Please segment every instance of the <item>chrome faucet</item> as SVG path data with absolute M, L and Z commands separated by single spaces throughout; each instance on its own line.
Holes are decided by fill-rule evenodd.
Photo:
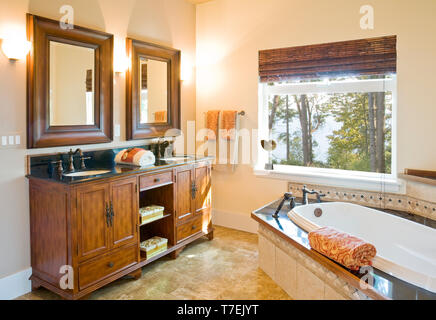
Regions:
M 308 186 L 304 185 L 302 191 L 303 195 L 302 200 L 302 204 L 305 205 L 309 203 L 308 198 L 308 194 L 316 194 L 318 204 L 319 203 L 321 203 L 321 198 L 327 195 L 323 194 L 322 194 L 312 189 L 312 190 L 307 189 L 307 187 Z

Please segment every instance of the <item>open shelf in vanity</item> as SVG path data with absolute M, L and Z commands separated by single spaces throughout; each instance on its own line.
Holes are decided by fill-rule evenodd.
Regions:
M 139 243 L 156 236 L 167 239 L 168 241 L 166 250 L 152 257 L 147 259 L 145 251 L 140 250 L 140 259 L 141 263 L 149 263 L 158 259 L 172 252 L 171 249 L 175 243 L 175 214 L 174 210 L 175 204 L 175 188 L 173 170 L 161 173 L 157 177 L 143 176 L 140 177 L 139 204 L 140 208 L 154 205 L 163 207 L 164 211 L 163 216 L 155 220 L 145 222 L 139 225 Z M 138 212 L 138 219 L 140 219 L 140 213 Z

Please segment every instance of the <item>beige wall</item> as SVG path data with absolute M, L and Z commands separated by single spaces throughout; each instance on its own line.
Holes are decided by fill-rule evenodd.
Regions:
M 219 109 L 234 108 L 245 109 L 247 115 L 242 123 L 242 127 L 257 128 L 258 116 L 258 51 L 263 49 L 313 44 L 390 35 L 398 35 L 398 171 L 408 168 L 436 169 L 436 150 L 433 146 L 435 137 L 436 101 L 433 95 L 435 85 L 433 80 L 436 73 L 436 43 L 434 39 L 436 32 L 436 0 L 409 1 L 405 0 L 259 0 L 217 0 L 197 6 L 197 125 L 202 126 L 205 111 L 209 109 Z M 213 175 L 213 204 L 216 212 L 231 212 L 249 215 L 250 211 L 262 204 L 275 199 L 287 188 L 284 182 L 255 178 L 249 165 L 240 165 L 235 173 L 220 173 L 215 171 Z M 375 30 L 360 30 L 360 5 L 371 4 L 375 11 Z
M 195 6 L 184 0 L 126 0 L 121 2 L 114 0 L 71 0 L 67 2 L 63 0 L 0 0 L 0 39 L 12 29 L 17 29 L 25 36 L 25 16 L 27 12 L 55 19 L 60 19 L 59 8 L 68 2 L 75 10 L 75 24 L 115 34 L 115 54 L 125 49 L 125 37 L 128 36 L 173 47 L 182 50 L 182 63 L 192 63 L 195 59 Z M 0 52 L 0 135 L 20 133 L 23 145 L 19 148 L 0 149 L 0 202 L 2 206 L 0 218 L 0 278 L 4 277 L 30 267 L 28 185 L 25 176 L 25 154 L 57 151 L 66 151 L 70 148 L 60 148 L 26 151 L 25 146 L 26 118 L 26 68 L 25 61 L 11 62 Z M 84 146 L 84 148 L 108 147 L 116 145 L 126 145 L 125 138 L 125 81 L 124 74 L 114 76 L 114 124 L 121 124 L 121 138 L 116 138 L 112 144 Z M 195 80 L 182 84 L 182 123 L 195 119 Z

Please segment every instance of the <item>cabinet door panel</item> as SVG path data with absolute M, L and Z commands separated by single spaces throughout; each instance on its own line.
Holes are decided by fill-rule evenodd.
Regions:
M 207 165 L 195 168 L 196 195 L 195 200 L 195 213 L 202 213 L 210 208 L 211 202 L 211 187 L 210 180 L 209 167 Z
M 186 220 L 193 216 L 193 203 L 194 201 L 192 193 L 192 183 L 194 182 L 193 177 L 193 171 L 191 166 L 186 166 L 188 167 L 177 168 L 176 189 L 176 194 L 177 198 L 176 212 L 177 222 L 181 222 Z
M 111 242 L 113 247 L 118 247 L 133 242 L 137 242 L 137 226 L 139 221 L 138 202 L 136 189 L 137 181 L 136 177 L 115 182 L 111 184 L 112 205 L 113 219 L 112 217 Z
M 78 234 L 77 238 L 78 244 L 78 255 L 80 260 L 82 260 L 93 257 L 106 251 L 110 248 L 106 210 L 109 205 L 110 195 L 109 184 L 97 184 L 95 185 L 88 185 L 77 189 L 76 198 L 77 196 L 77 220 Z

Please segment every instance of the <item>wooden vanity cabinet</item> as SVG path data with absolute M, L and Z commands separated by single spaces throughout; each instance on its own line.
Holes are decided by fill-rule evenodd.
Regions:
M 90 184 L 86 184 L 77 188 L 75 197 L 76 201 L 77 244 L 78 260 L 82 261 L 101 254 L 118 247 L 138 242 L 138 212 L 137 189 L 137 178 L 133 177 L 112 182 Z
M 71 186 L 39 179 L 30 179 L 30 212 L 31 234 L 32 286 L 35 288 L 42 285 L 68 299 L 80 298 L 106 283 L 134 271 L 135 265 L 139 263 L 138 210 L 137 177 L 132 177 L 86 183 Z M 70 289 L 61 289 L 60 280 L 64 274 L 61 269 L 64 266 L 72 266 L 74 284 L 69 283 Z
M 210 180 L 211 167 L 209 161 L 204 161 L 144 174 L 134 174 L 123 177 L 116 177 L 75 184 L 64 184 L 47 179 L 29 178 L 30 206 L 32 285 L 33 289 L 43 286 L 67 299 L 77 299 L 85 296 L 108 283 L 129 274 L 136 278 L 141 275 L 141 267 L 169 253 L 174 259 L 186 245 L 204 235 L 212 240 L 213 232 L 211 221 Z M 142 256 L 139 247 L 142 236 L 151 237 L 157 235 L 163 236 L 169 239 L 167 251 L 148 260 Z M 144 226 L 140 226 L 139 209 L 140 202 L 165 205 L 167 217 Z M 61 280 L 66 277 L 65 271 L 70 267 L 73 276 L 66 289 L 61 287 Z
M 177 204 L 176 211 L 176 234 L 177 242 L 181 242 L 190 237 L 201 232 L 208 233 L 210 240 L 213 236 L 211 222 L 211 166 L 209 162 L 199 163 L 181 167 L 176 169 L 176 200 Z

